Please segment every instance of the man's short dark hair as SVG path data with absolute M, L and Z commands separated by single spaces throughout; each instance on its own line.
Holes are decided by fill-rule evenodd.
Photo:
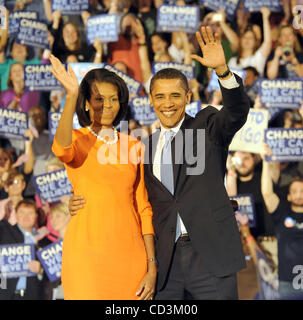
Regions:
M 91 120 L 89 115 L 89 111 L 85 110 L 86 101 L 90 101 L 92 87 L 95 82 L 99 83 L 101 82 L 108 83 L 112 84 L 117 87 L 120 106 L 120 109 L 117 116 L 114 121 L 113 125 L 116 126 L 124 117 L 126 113 L 128 105 L 129 93 L 126 85 L 123 79 L 113 72 L 103 68 L 99 68 L 97 69 L 93 69 L 88 72 L 83 79 L 80 84 L 78 97 L 76 107 L 76 112 L 80 125 L 83 127 L 89 126 L 91 124 Z
M 288 189 L 288 194 L 290 191 L 290 189 L 293 183 L 298 182 L 303 183 L 303 177 L 299 176 L 297 176 L 293 178 L 290 183 Z
M 18 205 L 17 203 L 15 211 L 17 212 L 18 210 L 21 206 L 31 207 L 36 211 L 34 212 L 38 213 L 37 207 L 35 202 L 34 200 L 29 198 L 26 198 L 18 202 Z
M 251 67 L 253 66 L 249 66 L 243 69 L 243 70 L 247 71 L 251 71 L 256 77 L 259 77 L 260 74 L 259 73 L 256 69 L 257 68 Z
M 185 75 L 181 72 L 178 70 L 171 68 L 166 68 L 157 72 L 152 78 L 150 84 L 150 93 L 152 92 L 154 85 L 155 81 L 161 79 L 173 79 L 180 80 L 185 91 L 188 92 L 189 88 L 187 79 Z

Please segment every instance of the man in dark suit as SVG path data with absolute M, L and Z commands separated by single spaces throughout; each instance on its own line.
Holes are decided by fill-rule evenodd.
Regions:
M 246 266 L 234 212 L 224 186 L 224 176 L 229 145 L 234 135 L 245 123 L 249 109 L 249 101 L 244 91 L 241 79 L 230 72 L 226 64 L 222 47 L 218 36 L 213 36 L 209 27 L 201 27 L 201 33 L 197 33 L 197 38 L 204 57 L 192 56 L 201 63 L 215 70 L 219 78 L 223 99 L 223 107 L 220 111 L 210 106 L 202 110 L 193 118 L 185 114 L 186 104 L 190 103 L 191 97 L 186 78 L 179 72 L 173 69 L 160 70 L 151 80 L 149 97 L 152 105 L 160 120 L 161 130 L 150 136 L 145 153 L 145 182 L 153 212 L 153 223 L 155 231 L 156 253 L 158 264 L 157 293 L 155 299 L 183 299 L 188 296 L 194 299 L 237 299 L 237 285 L 236 272 Z
M 185 114 L 186 104 L 190 103 L 191 96 L 186 77 L 180 72 L 174 69 L 165 69 L 158 72 L 151 80 L 149 97 L 152 105 L 160 120 L 161 130 L 151 135 L 146 143 L 144 168 L 145 174 L 145 182 L 153 212 L 153 223 L 155 232 L 156 254 L 158 265 L 157 292 L 155 298 L 181 300 L 186 298 L 197 299 L 238 299 L 236 272 L 245 267 L 245 260 L 233 208 L 224 186 L 224 179 L 228 147 L 234 135 L 245 124 L 249 108 L 249 101 L 244 91 L 241 78 L 231 73 L 227 66 L 219 37 L 213 35 L 209 27 L 202 27 L 196 35 L 204 58 L 195 55 L 191 56 L 204 65 L 214 69 L 219 77 L 223 99 L 223 107 L 220 111 L 210 106 L 202 110 L 193 118 Z M 74 196 L 69 207 L 72 215 L 85 203 L 82 196 Z
M 30 199 L 24 199 L 19 202 L 16 207 L 16 214 L 17 224 L 13 226 L 7 221 L 0 221 L 0 245 L 17 244 L 31 243 L 38 244 L 35 237 L 35 229 L 34 227 L 38 218 L 37 209 L 34 201 Z M 0 300 L 36 300 L 41 299 L 42 294 L 41 287 L 41 282 L 38 278 L 38 274 L 42 273 L 40 261 L 34 260 L 29 262 L 29 270 L 37 274 L 37 276 L 29 277 L 12 278 L 6 279 L 6 289 L 0 288 Z M 39 245 L 43 246 L 43 239 L 39 244 Z

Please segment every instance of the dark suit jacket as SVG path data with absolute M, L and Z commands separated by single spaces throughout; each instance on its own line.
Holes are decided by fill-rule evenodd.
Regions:
M 20 243 L 24 243 L 24 236 L 23 234 L 16 225 L 12 226 L 6 221 L 0 221 L 0 245 L 13 244 Z M 30 300 L 36 300 L 41 299 L 41 281 L 38 280 L 37 276 L 32 277 L 27 277 L 27 285 L 25 294 L 24 298 Z M 18 278 L 11 278 L 7 280 L 7 289 L 0 289 L 0 300 L 9 300 L 13 299 L 14 294 L 18 280 Z M 42 239 L 40 243 L 39 241 L 39 246 L 44 247 Z
M 172 256 L 175 241 L 177 213 L 179 213 L 191 239 L 193 247 L 197 251 L 207 270 L 215 276 L 225 276 L 240 270 L 246 266 L 238 229 L 233 209 L 224 185 L 224 178 L 229 145 L 234 135 L 243 125 L 246 121 L 249 108 L 249 101 L 244 91 L 241 78 L 235 75 L 240 87 L 233 89 L 226 89 L 221 87 L 223 98 L 223 108 L 219 111 L 213 107 L 209 106 L 202 110 L 193 118 L 187 115 L 179 131 L 172 142 L 172 150 L 175 191 L 173 196 L 153 174 L 153 162 L 160 131 L 156 132 L 148 139 L 145 152 L 145 182 L 150 202 L 153 209 L 153 223 L 155 231 L 155 242 L 158 265 L 158 273 L 157 290 L 161 290 L 164 286 Z M 205 129 L 205 151 L 202 155 L 205 159 L 205 167 L 204 172 L 198 175 L 188 175 L 186 170 L 196 166 L 187 161 L 188 157 L 184 140 L 185 129 Z M 176 146 L 184 146 L 181 155 L 185 161 L 180 165 L 180 154 L 175 156 Z M 197 148 L 197 138 L 194 133 L 194 155 Z

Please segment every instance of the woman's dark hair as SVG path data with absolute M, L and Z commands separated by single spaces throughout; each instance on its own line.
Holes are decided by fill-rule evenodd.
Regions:
M 76 107 L 76 112 L 80 125 L 83 127 L 89 126 L 91 124 L 91 120 L 89 115 L 89 111 L 85 111 L 86 101 L 90 101 L 91 95 L 91 88 L 95 82 L 99 83 L 103 82 L 112 84 L 117 87 L 120 106 L 119 111 L 113 123 L 114 126 L 118 125 L 119 123 L 124 117 L 126 113 L 128 105 L 129 95 L 128 89 L 123 79 L 113 72 L 103 68 L 99 68 L 97 69 L 93 69 L 88 72 L 83 79 L 80 84 L 78 97 Z

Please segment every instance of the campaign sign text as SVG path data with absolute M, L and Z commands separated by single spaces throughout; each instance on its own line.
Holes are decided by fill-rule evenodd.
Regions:
M 22 18 L 20 21 L 16 39 L 16 42 L 22 45 L 35 47 L 42 48 L 42 49 L 49 48 L 49 43 L 47 37 L 47 25 L 41 21 L 29 19 Z
M 290 80 L 284 79 L 277 79 L 271 80 L 267 79 L 263 79 L 259 81 L 259 89 L 261 101 L 262 105 L 267 108 L 271 107 L 288 108 L 300 108 L 303 100 L 303 80 L 299 79 L 294 79 Z
M 268 122 L 269 114 L 267 110 L 262 110 L 250 109 L 249 112 L 246 123 L 244 125 L 236 134 L 233 139 L 230 145 L 229 150 L 234 151 L 243 151 L 248 152 L 257 153 L 261 152 L 264 131 L 268 126 Z
M 191 65 L 186 65 L 181 63 L 173 62 L 160 62 L 156 63 L 153 63 L 152 66 L 152 73 L 155 74 L 159 71 L 166 68 L 172 68 L 176 69 L 180 71 L 186 76 L 188 80 L 193 79 L 195 76 L 195 70 L 193 66 Z
M 49 112 L 48 116 L 49 132 L 49 140 L 52 142 L 56 133 L 62 113 L 60 112 Z M 80 124 L 79 123 L 77 115 L 75 111 L 73 118 L 73 129 L 78 129 L 82 128 Z
M 87 20 L 87 36 L 88 44 L 93 44 L 96 38 L 101 39 L 102 43 L 113 42 L 118 41 L 118 16 L 115 14 L 101 14 L 103 15 L 93 16 Z
M 137 81 L 133 78 L 122 72 L 111 65 L 107 64 L 105 64 L 104 68 L 115 73 L 122 78 L 125 82 L 128 88 L 130 94 L 138 94 L 141 88 L 141 83 Z
M 293 128 L 289 129 L 279 128 L 273 128 L 265 130 L 265 143 L 268 144 L 272 151 L 272 156 L 266 156 L 266 161 L 277 161 L 281 162 L 296 161 L 303 161 L 303 129 L 297 129 Z
M 34 182 L 36 190 L 39 196 L 44 200 L 50 203 L 54 203 L 59 202 L 62 196 L 66 195 L 70 195 L 71 185 L 68 179 L 66 169 L 62 169 L 53 172 L 40 175 L 34 176 Z
M 257 258 L 257 272 L 259 284 L 260 291 L 259 292 L 259 300 L 278 300 L 279 298 L 278 285 L 278 275 L 274 273 L 271 267 L 267 258 L 263 253 L 261 250 L 255 249 Z
M 220 89 L 220 87 L 218 77 L 215 71 L 213 69 L 211 76 L 207 89 L 208 93 L 209 92 L 215 91 Z M 246 75 L 246 71 L 241 69 L 234 68 L 230 68 L 231 71 L 236 74 L 240 77 L 241 77 L 242 81 L 244 82 Z
M 249 220 L 249 227 L 255 227 L 256 225 L 255 212 L 255 208 L 253 196 L 252 194 L 239 194 L 239 195 L 231 197 L 229 198 L 232 200 L 236 200 L 238 204 L 238 210 L 235 212 L 243 215 L 247 215 Z
M 214 11 L 219 11 L 217 10 L 221 9 L 225 11 L 227 20 L 231 21 L 233 20 L 240 1 L 238 0 L 200 0 L 200 4 Z
M 10 244 L 8 245 L 0 245 L 0 269 L 3 275 L 7 278 L 18 278 L 22 276 L 29 277 L 37 275 L 31 272 L 28 267 L 28 262 L 35 260 L 35 248 L 34 244 Z
M 44 91 L 59 90 L 63 88 L 59 81 L 55 78 L 51 72 L 51 64 L 28 64 L 24 66 L 25 88 L 26 90 L 31 91 Z
M 37 252 L 37 256 L 41 263 L 48 277 L 51 282 L 55 281 L 61 278 L 61 274 L 62 254 L 63 240 L 60 240 L 47 246 Z
M 86 73 L 93 69 L 100 68 L 104 68 L 105 64 L 103 63 L 97 63 L 99 64 L 86 62 L 82 62 L 80 63 L 69 63 L 68 66 L 69 64 L 72 68 L 78 80 L 79 83 L 79 85 L 86 74 Z
M 281 2 L 281 0 L 244 0 L 244 9 L 247 13 L 248 10 L 249 12 L 260 11 L 260 10 L 262 7 L 266 7 L 270 9 L 270 11 L 274 12 L 278 12 L 282 11 Z
M 157 32 L 177 32 L 181 30 L 186 33 L 194 33 L 198 30 L 200 16 L 199 11 L 199 7 L 191 5 L 192 6 L 184 6 L 164 5 L 160 5 L 157 10 Z
M 28 117 L 27 113 L 15 110 L 4 108 L 0 108 L 0 136 L 3 137 L 10 139 L 23 140 L 25 140 L 24 134 L 28 128 Z
M 148 96 L 139 96 L 141 97 L 136 97 L 132 99 L 130 103 L 131 111 L 134 120 L 135 120 L 141 124 L 139 125 L 146 125 L 148 126 L 158 119 L 158 118 L 154 110 L 150 105 L 150 102 Z
M 8 31 L 10 36 L 13 36 L 17 34 L 19 26 L 20 20 L 22 18 L 30 19 L 34 20 L 38 20 L 39 18 L 38 12 L 32 11 L 14 11 L 10 13 L 9 18 L 9 29 Z
M 187 105 L 186 106 L 185 112 L 192 117 L 195 117 L 197 113 L 201 110 L 201 101 L 197 101 L 193 102 Z
M 60 10 L 61 11 L 63 15 L 80 15 L 83 11 L 87 11 L 89 8 L 89 4 L 90 0 L 52 0 L 52 11 Z

